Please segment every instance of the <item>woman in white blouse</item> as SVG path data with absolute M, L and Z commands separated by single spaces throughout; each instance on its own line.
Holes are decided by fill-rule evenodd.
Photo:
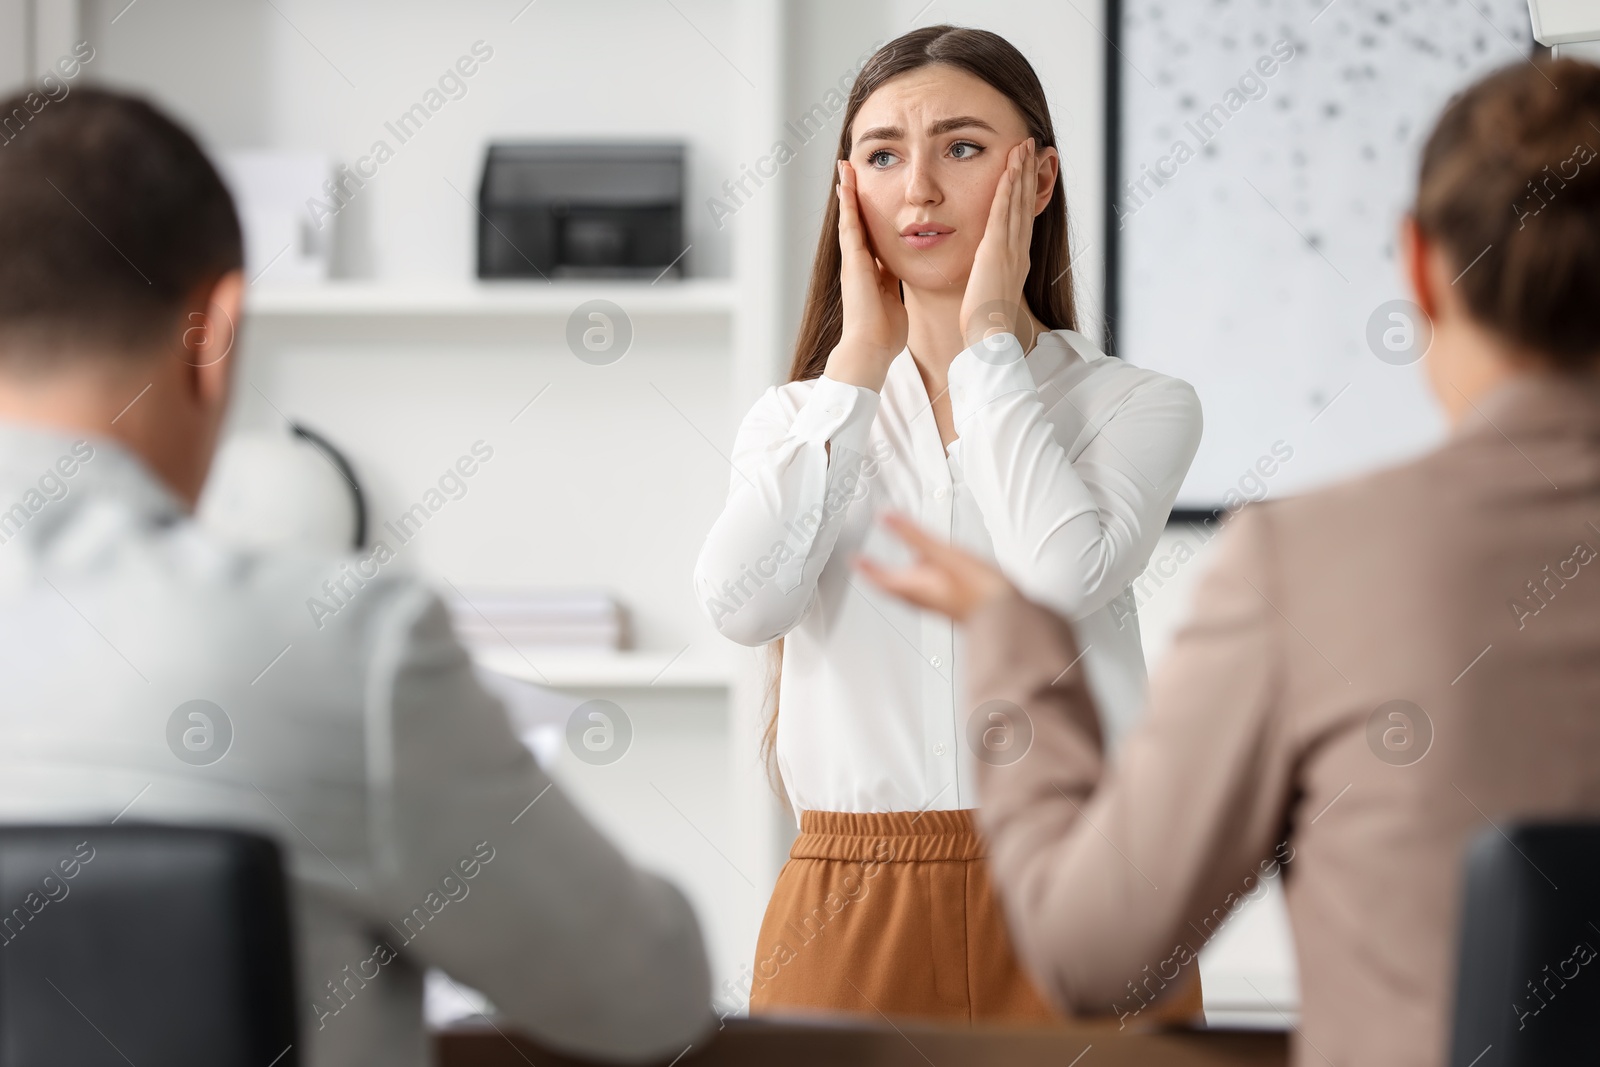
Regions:
M 1137 707 L 1145 675 L 1131 582 L 1145 567 L 1200 439 L 1201 408 L 1188 384 L 1105 356 L 1077 331 L 1064 197 L 1049 111 L 1036 74 L 1015 47 L 988 31 L 936 25 L 911 32 L 882 47 L 861 70 L 845 109 L 836 184 L 819 244 L 789 382 L 767 390 L 741 424 L 729 497 L 696 563 L 696 591 L 721 634 L 745 645 L 780 644 L 778 702 L 767 738 L 801 829 L 761 924 L 751 999 L 752 1011 L 819 1008 L 952 1019 L 1045 1019 L 1053 1015 L 1016 963 L 971 818 L 975 760 L 1006 761 L 1022 754 L 1026 727 L 990 710 L 959 707 L 964 653 L 952 623 L 891 598 L 851 572 L 856 553 L 897 561 L 905 550 L 873 521 L 880 510 L 897 509 L 997 565 L 1027 595 L 1075 618 L 1091 685 L 1114 721 Z M 1197 986 L 1166 1014 L 1192 1014 L 1200 1006 Z

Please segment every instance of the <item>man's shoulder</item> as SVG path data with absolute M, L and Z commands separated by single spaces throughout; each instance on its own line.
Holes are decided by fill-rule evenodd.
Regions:
M 430 609 L 438 610 L 439 598 L 384 542 L 344 553 L 296 549 L 247 547 L 230 544 L 191 520 L 176 525 L 155 547 L 152 576 L 161 586 L 167 614 L 187 614 L 192 621 L 179 625 L 216 654 L 226 656 L 228 648 L 255 647 L 267 636 L 296 653 L 296 659 L 324 670 L 363 670 L 366 661 L 384 647 L 386 631 L 406 627 Z

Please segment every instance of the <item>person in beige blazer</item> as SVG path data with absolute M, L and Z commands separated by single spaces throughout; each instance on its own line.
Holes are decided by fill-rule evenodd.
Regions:
M 1070 624 L 1020 595 L 998 572 L 899 519 L 890 522 L 916 553 L 906 569 L 860 564 L 882 587 L 964 622 L 972 654 L 967 705 L 996 741 L 980 764 L 980 829 L 990 840 L 992 869 L 1023 964 L 1060 1008 L 1133 1020 L 1195 967 L 1196 954 L 1234 906 L 1266 880 L 1282 878 L 1298 955 L 1303 1009 L 1291 1040 L 1295 1064 L 1438 1065 L 1448 1050 L 1465 848 L 1476 835 L 1516 819 L 1600 818 L 1600 307 L 1600 132 L 1600 68 L 1570 60 L 1516 64 L 1478 83 L 1448 106 L 1424 149 L 1416 204 L 1401 233 L 1406 275 L 1434 334 L 1424 362 L 1431 388 L 1452 422 L 1447 441 L 1421 458 L 1320 492 L 1245 508 L 1228 525 L 1186 622 L 1151 682 L 1144 716 L 1112 763 L 1105 758 L 1101 727 Z

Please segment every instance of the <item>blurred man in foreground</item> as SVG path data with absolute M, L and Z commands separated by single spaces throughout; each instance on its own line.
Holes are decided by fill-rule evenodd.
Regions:
M 0 665 L 8 686 L 0 714 L 0 819 L 10 822 L 140 820 L 253 828 L 279 839 L 290 861 L 305 1063 L 420 1067 L 429 1060 L 421 1013 L 423 971 L 430 965 L 487 994 L 506 1019 L 552 1045 L 607 1059 L 671 1058 L 710 1024 L 708 966 L 694 914 L 678 889 L 633 867 L 556 789 L 513 734 L 502 706 L 479 686 L 440 601 L 418 583 L 387 573 L 352 578 L 352 560 L 249 554 L 218 544 L 192 521 L 235 384 L 235 346 L 243 289 L 241 233 L 230 196 L 192 138 L 145 102 L 83 87 L 41 113 L 0 151 Z M 314 619 L 304 605 L 331 580 L 342 592 L 336 615 Z M 67 910 L 34 921 L 71 922 Z

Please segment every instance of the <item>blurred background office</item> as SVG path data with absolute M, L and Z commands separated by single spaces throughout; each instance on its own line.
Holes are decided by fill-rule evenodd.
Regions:
M 480 665 L 502 678 L 527 742 L 590 815 L 636 859 L 675 878 L 693 898 L 708 936 L 719 1011 L 743 1011 L 759 918 L 794 831 L 758 761 L 764 659 L 718 638 L 690 590 L 694 557 L 727 489 L 732 431 L 759 391 L 783 379 L 826 198 L 846 93 L 873 48 L 915 26 L 949 21 L 998 31 L 1028 55 L 1049 94 L 1062 159 L 1084 332 L 1119 355 L 1195 382 L 1206 408 L 1207 438 L 1172 525 L 1135 590 L 1148 661 L 1155 668 L 1210 544 L 1209 518 L 1252 499 L 1306 487 L 1422 451 L 1443 433 L 1415 366 L 1427 344 L 1410 337 L 1391 245 L 1420 136 L 1452 88 L 1535 48 L 1523 0 L 1462 5 L 1426 0 L 1397 13 L 1372 0 L 1279 0 L 1247 9 L 1159 0 L 455 0 L 0 0 L 0 84 L 103 84 L 143 92 L 190 126 L 224 166 L 246 222 L 250 280 L 234 425 L 202 511 L 204 519 L 247 543 L 388 546 L 382 565 L 417 569 L 451 597 Z M 1292 952 L 1275 884 L 1237 910 L 1201 960 L 1209 1017 L 1281 1025 L 1298 1003 Z M 473 1010 L 472 999 L 441 985 L 429 1008 L 437 1019 Z M 337 612 L 336 590 L 306 610 Z

